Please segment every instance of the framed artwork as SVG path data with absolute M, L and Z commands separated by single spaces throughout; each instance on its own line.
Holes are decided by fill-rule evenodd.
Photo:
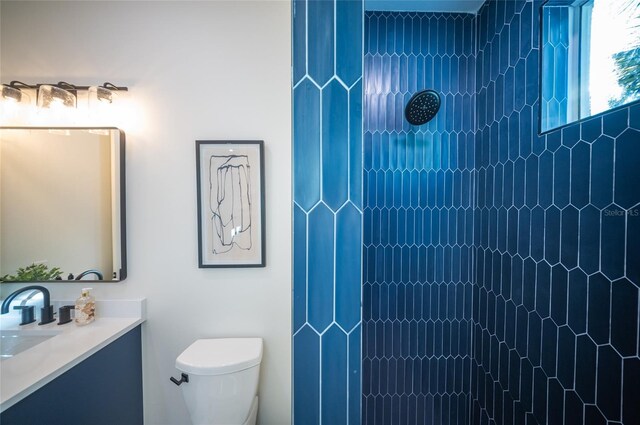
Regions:
M 264 162 L 263 141 L 196 141 L 199 268 L 234 267 L 264 267 L 266 263 L 265 258 L 265 219 Z

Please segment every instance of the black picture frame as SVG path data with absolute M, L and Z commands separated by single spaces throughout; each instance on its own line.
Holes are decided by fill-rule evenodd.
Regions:
M 196 140 L 197 217 L 198 223 L 198 268 L 209 268 L 266 267 L 265 187 L 264 164 L 264 142 L 260 140 Z

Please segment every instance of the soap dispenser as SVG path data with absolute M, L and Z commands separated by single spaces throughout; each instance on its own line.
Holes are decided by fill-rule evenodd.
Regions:
M 75 321 L 77 325 L 87 325 L 95 320 L 95 299 L 89 292 L 93 288 L 83 288 L 81 295 L 75 302 Z

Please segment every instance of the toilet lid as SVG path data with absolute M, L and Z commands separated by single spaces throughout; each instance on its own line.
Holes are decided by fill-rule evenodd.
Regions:
M 201 339 L 197 340 L 181 353 L 176 360 L 176 368 L 184 372 L 199 375 L 220 375 L 240 371 L 260 364 L 262 356 L 262 338 L 225 338 L 223 339 Z

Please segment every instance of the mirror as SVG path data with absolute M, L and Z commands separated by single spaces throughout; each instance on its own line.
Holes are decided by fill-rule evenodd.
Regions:
M 544 132 L 617 108 L 640 99 L 640 0 L 549 0 L 542 6 L 541 53 L 540 131 Z
M 125 201 L 125 134 L 118 128 L 12 128 L 2 127 L 0 131 L 0 276 L 5 281 L 34 280 L 29 274 L 39 273 L 35 280 L 76 280 L 79 276 L 83 280 L 117 281 L 126 279 Z

